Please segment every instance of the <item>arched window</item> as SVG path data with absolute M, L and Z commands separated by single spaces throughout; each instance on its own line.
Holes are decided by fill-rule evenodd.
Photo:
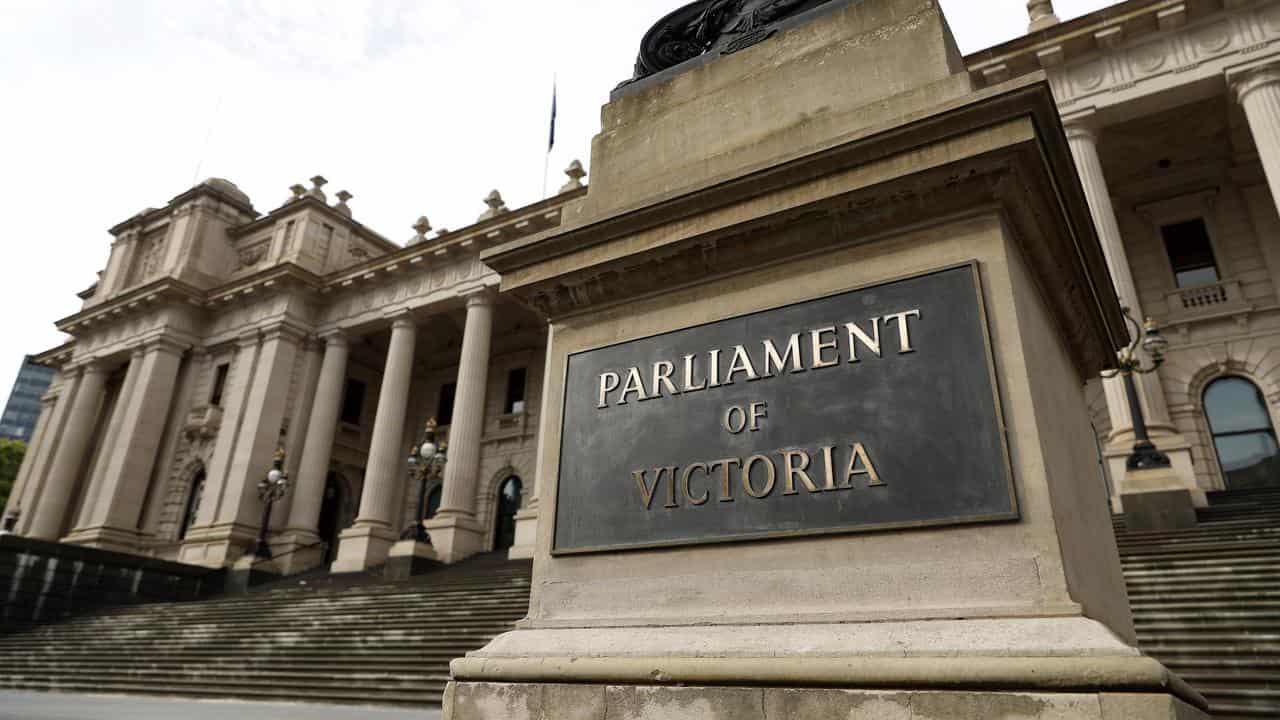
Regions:
M 522 490 L 522 482 L 518 476 L 510 476 L 501 483 L 498 495 L 498 501 L 497 516 L 495 526 L 495 550 L 503 550 L 512 547 L 515 541 L 516 514 L 520 509 Z
M 1264 397 L 1255 384 L 1241 377 L 1225 377 L 1211 382 L 1204 394 L 1204 405 L 1218 457 L 1228 488 L 1237 489 L 1280 484 L 1280 450 Z
M 199 509 L 204 489 L 206 476 L 205 471 L 202 469 L 194 476 L 184 511 L 178 539 L 185 539 L 190 529 L 194 525 Z

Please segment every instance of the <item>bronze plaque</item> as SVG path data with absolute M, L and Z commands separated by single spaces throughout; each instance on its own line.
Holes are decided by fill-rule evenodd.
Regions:
M 1018 514 L 976 264 L 967 264 L 813 300 L 573 354 L 568 358 L 553 553 L 564 554 L 1017 519 Z

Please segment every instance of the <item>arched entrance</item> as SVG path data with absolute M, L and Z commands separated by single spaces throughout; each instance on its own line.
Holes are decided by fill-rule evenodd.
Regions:
M 499 551 L 511 548 L 515 544 L 516 514 L 520 508 L 522 493 L 522 482 L 519 477 L 513 475 L 504 480 L 499 486 L 497 509 L 497 516 L 495 522 L 495 533 L 494 550 Z
M 1204 391 L 1204 405 L 1220 466 L 1228 489 L 1243 489 L 1280 485 L 1280 449 L 1264 396 L 1257 386 L 1247 379 L 1237 376 L 1226 376 L 1213 381 Z
M 327 477 L 322 506 L 318 526 L 318 530 L 321 540 L 327 543 L 325 562 L 329 563 L 335 560 L 338 546 L 338 534 L 342 529 L 341 525 L 343 504 L 344 484 L 341 477 L 336 473 L 330 472 Z

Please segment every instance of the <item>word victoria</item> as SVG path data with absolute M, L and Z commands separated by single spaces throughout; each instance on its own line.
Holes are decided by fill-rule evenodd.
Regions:
M 814 456 L 803 450 L 782 450 L 769 454 L 758 454 L 745 458 L 727 458 L 706 462 L 696 462 L 683 467 L 673 466 L 633 471 L 632 476 L 644 510 L 653 510 L 656 497 L 664 509 L 704 506 L 711 502 L 713 497 L 720 503 L 735 503 L 739 488 L 743 497 L 758 500 L 769 498 L 778 488 L 781 479 L 781 496 L 800 495 L 801 489 L 812 494 L 854 489 L 856 481 L 863 481 L 866 487 L 883 487 L 887 485 L 881 478 L 863 444 L 855 442 L 845 448 L 833 446 L 822 447 Z

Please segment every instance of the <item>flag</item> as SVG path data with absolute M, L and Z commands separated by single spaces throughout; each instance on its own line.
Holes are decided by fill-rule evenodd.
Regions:
M 553 96 L 551 108 L 550 129 L 549 143 L 547 152 L 550 153 L 554 147 L 556 138 L 557 104 L 557 88 L 556 83 L 553 79 Z

